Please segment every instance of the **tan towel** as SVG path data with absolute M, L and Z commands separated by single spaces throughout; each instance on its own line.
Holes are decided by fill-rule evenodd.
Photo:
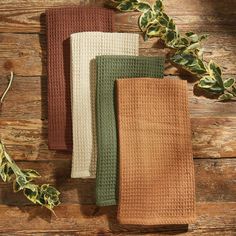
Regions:
M 140 224 L 144 225 L 165 224 L 184 224 L 193 223 L 195 218 L 195 195 L 194 168 L 192 154 L 190 120 L 188 107 L 187 88 L 186 82 L 181 80 L 167 79 L 160 80 L 154 79 L 123 79 L 117 80 L 119 143 L 120 165 L 119 172 L 119 204 L 118 217 L 120 222 L 124 224 Z

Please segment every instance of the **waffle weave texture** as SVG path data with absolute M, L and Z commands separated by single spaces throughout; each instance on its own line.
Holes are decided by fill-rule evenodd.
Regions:
M 118 114 L 120 167 L 119 172 L 119 197 L 118 218 L 121 224 L 140 224 L 145 225 L 168 224 L 186 224 L 193 223 L 195 219 L 195 194 L 194 171 L 192 152 L 190 119 L 188 106 L 187 87 L 186 81 L 170 79 L 157 80 L 153 79 L 129 79 L 117 80 Z
M 95 57 L 98 55 L 138 55 L 138 42 L 139 38 L 138 34 L 124 33 L 85 32 L 81 33 L 76 33 L 71 35 L 71 80 L 72 114 L 73 140 L 72 170 L 71 177 L 74 178 L 95 178 L 96 174 L 97 149 L 96 128 L 96 113 L 95 109 L 96 93 L 96 70 Z
M 97 114 L 97 136 L 98 152 L 96 180 L 96 204 L 100 206 L 115 205 L 117 201 L 117 171 L 118 166 L 117 157 L 117 135 L 115 109 L 115 98 L 114 87 L 116 78 L 135 77 L 152 77 L 156 78 L 163 77 L 164 63 L 164 58 L 158 57 L 146 57 L 124 56 L 100 56 L 96 58 L 97 66 L 97 108 L 96 106 Z
M 49 148 L 59 150 L 72 150 L 72 121 L 71 112 L 70 89 L 70 34 L 83 31 L 98 31 L 113 32 L 113 14 L 111 10 L 93 7 L 73 7 L 50 9 L 46 11 L 47 44 L 48 94 L 48 130 Z

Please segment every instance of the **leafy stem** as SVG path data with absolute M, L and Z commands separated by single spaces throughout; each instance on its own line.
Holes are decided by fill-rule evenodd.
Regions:
M 60 203 L 59 197 L 60 193 L 57 189 L 53 187 L 48 184 L 38 185 L 34 183 L 35 179 L 40 178 L 40 174 L 36 171 L 31 169 L 21 169 L 10 156 L 7 151 L 5 146 L 0 139 L 0 175 L 1 179 L 5 182 L 13 182 L 13 188 L 14 192 L 18 192 L 22 190 L 26 198 L 35 204 L 38 204 L 45 207 L 50 210 L 55 214 L 53 210 L 54 207 L 59 205 Z M 3 103 L 4 99 L 12 84 L 13 78 L 13 74 L 11 71 L 11 77 L 8 86 L 3 94 L 0 99 L 1 104 Z
M 208 35 L 204 34 L 199 35 L 193 32 L 188 32 L 184 34 L 180 33 L 173 19 L 166 14 L 164 10 L 163 0 L 158 0 L 152 5 L 146 2 L 139 0 L 110 0 L 109 5 L 123 12 L 129 12 L 136 11 L 141 12 L 138 22 L 141 31 L 144 32 L 144 39 L 147 40 L 152 37 L 159 37 L 164 42 L 166 46 L 174 50 L 174 52 L 170 59 L 174 64 L 180 66 L 184 69 L 193 74 L 199 78 L 198 87 L 212 94 L 216 95 L 220 101 L 224 101 L 234 99 L 236 98 L 236 80 L 233 78 L 227 78 L 223 79 L 221 69 L 214 61 L 206 62 L 203 57 L 202 41 L 207 39 Z

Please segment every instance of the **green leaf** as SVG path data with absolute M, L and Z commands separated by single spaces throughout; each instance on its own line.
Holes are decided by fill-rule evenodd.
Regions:
M 24 188 L 28 183 L 28 181 L 26 177 L 21 175 L 20 176 L 16 176 L 18 177 L 14 180 L 13 184 L 13 188 L 15 192 L 17 192 L 23 189 L 24 189 Z
M 25 169 L 21 171 L 23 172 L 21 173 L 23 173 L 30 179 L 41 177 L 39 173 L 37 171 L 30 169 Z
M 201 41 L 206 39 L 210 36 L 207 34 L 203 34 L 199 36 L 199 41 Z
M 24 190 L 24 194 L 27 198 L 28 199 L 32 202 L 36 204 L 37 203 L 38 193 L 38 186 L 33 184 L 29 184 L 31 185 L 27 185 L 27 186 Z
M 176 25 L 174 24 L 173 19 L 170 19 L 168 26 L 168 28 L 172 30 L 176 30 Z
M 199 35 L 195 33 L 191 32 L 188 32 L 185 34 L 189 40 L 193 43 L 198 43 L 202 41 L 203 40 L 208 38 L 208 34 L 205 34 Z
M 231 92 L 236 98 L 236 87 L 232 86 L 231 88 Z
M 187 50 L 195 50 L 200 48 L 201 46 L 199 42 L 195 42 L 197 43 L 194 43 L 187 47 Z
M 4 182 L 9 182 L 13 179 L 14 173 L 9 163 L 5 161 L 7 160 L 5 159 L 3 159 L 3 163 L 1 164 L 0 171 L 0 175 L 1 177 Z
M 219 66 L 211 60 L 208 65 L 208 68 L 210 76 L 215 78 L 220 87 L 224 88 L 222 87 L 224 87 L 223 80 L 221 76 L 222 72 L 221 74 L 221 70 Z
M 180 37 L 179 40 L 179 45 L 177 46 L 182 47 L 187 47 L 189 45 L 189 41 L 185 38 L 184 37 Z
M 159 23 L 163 26 L 168 27 L 170 19 L 169 18 L 164 12 L 159 18 Z
M 209 76 L 203 76 L 205 77 L 201 78 L 198 84 L 198 86 L 205 89 L 210 88 L 217 82 L 211 77 Z
M 17 192 L 21 190 L 21 187 L 19 183 L 15 180 L 13 182 L 13 188 L 14 192 Z
M 156 18 L 156 16 L 154 12 L 150 10 L 149 10 L 139 16 L 139 26 L 142 31 L 145 31 L 149 25 L 153 23 L 153 22 Z
M 220 87 L 217 82 L 216 84 L 215 84 L 210 88 L 209 89 L 210 92 L 217 93 L 223 93 L 224 92 L 224 88 Z
M 55 214 L 53 210 L 54 207 L 60 204 L 60 200 L 59 198 L 60 192 L 55 188 L 47 184 L 43 184 L 41 187 L 31 182 L 34 178 L 41 177 L 37 171 L 29 169 L 21 170 L 17 165 L 11 158 L 7 152 L 3 144 L 0 139 L 0 175 L 4 182 L 8 182 L 13 180 L 13 188 L 14 192 L 19 192 L 17 191 L 23 190 L 24 195 L 32 202 L 36 204 L 36 203 L 41 205 L 49 209 Z
M 199 41 L 199 39 L 198 35 L 192 32 L 187 32 L 186 35 L 191 41 L 191 42 L 195 43 Z
M 150 37 L 157 36 L 161 36 L 161 32 L 162 28 L 160 24 L 158 23 L 153 23 L 155 24 L 151 24 L 147 29 L 146 34 Z
M 3 181 L 6 182 L 7 180 L 7 174 L 5 172 L 5 168 L 6 164 L 2 166 L 1 165 L 0 171 L 0 175 Z
M 54 206 L 56 206 L 60 204 L 60 202 L 59 198 L 60 192 L 58 191 L 53 187 L 48 184 L 43 184 L 39 189 L 39 195 L 37 201 L 40 205 L 42 205 L 47 208 L 51 210 L 52 210 Z
M 172 41 L 176 39 L 176 32 L 172 30 L 168 30 L 166 33 L 166 43 L 172 42 Z
M 190 36 L 195 35 L 195 33 L 193 32 L 187 32 L 184 34 L 188 37 L 192 37 Z
M 224 83 L 224 87 L 226 88 L 230 88 L 235 82 L 235 79 L 234 78 L 230 78 L 226 80 L 222 83 Z
M 118 10 L 126 12 L 135 10 L 137 6 L 136 4 L 130 1 L 124 1 L 122 2 L 116 7 Z
M 226 94 L 222 94 L 221 97 L 220 95 L 218 99 L 221 101 L 226 101 L 230 100 L 235 96 L 233 94 L 229 93 L 224 93 Z
M 4 152 L 3 147 L 1 142 L 0 144 L 0 164 L 1 162 L 1 161 L 4 157 Z
M 156 0 L 156 2 L 153 7 L 154 10 L 158 12 L 160 11 L 161 13 L 164 9 L 163 5 L 162 0 Z
M 176 53 L 171 59 L 173 62 L 182 66 L 187 70 L 195 74 L 204 74 L 206 73 L 206 69 L 204 63 L 194 55 L 190 53 L 184 53 L 186 52 L 180 53 L 182 52 L 178 51 Z
M 150 9 L 151 11 L 151 7 L 148 3 L 140 2 L 139 2 L 137 6 L 137 10 L 144 13 L 145 12 L 149 11 Z

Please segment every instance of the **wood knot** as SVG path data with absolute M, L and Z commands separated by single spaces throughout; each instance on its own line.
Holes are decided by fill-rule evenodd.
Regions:
M 13 66 L 13 63 L 11 61 L 7 60 L 4 64 L 3 66 L 5 70 L 10 71 L 8 70 L 12 70 Z

